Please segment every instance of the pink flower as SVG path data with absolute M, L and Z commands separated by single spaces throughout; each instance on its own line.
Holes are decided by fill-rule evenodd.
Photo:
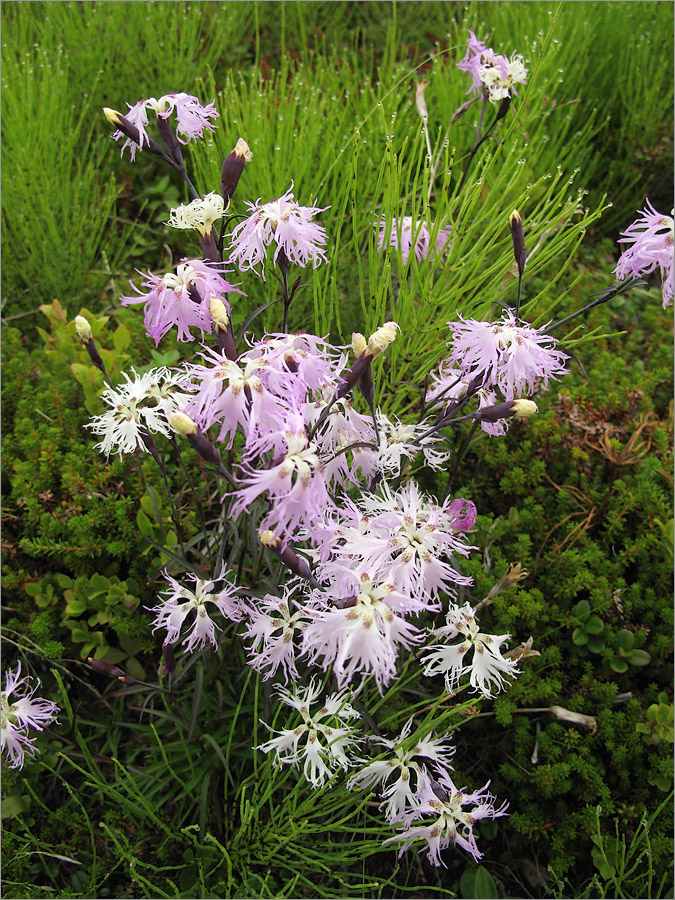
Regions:
M 321 604 L 323 608 L 307 612 L 312 619 L 303 632 L 302 652 L 308 654 L 312 664 L 323 657 L 322 667 L 326 670 L 332 664 L 339 688 L 352 681 L 356 674 L 374 674 L 379 691 L 396 675 L 396 660 L 399 645 L 407 649 L 423 639 L 422 633 L 414 626 L 406 622 L 402 616 L 408 609 L 407 599 L 390 585 L 374 581 L 365 573 L 359 574 L 349 572 L 346 580 L 351 579 L 351 587 L 344 587 L 337 593 L 337 597 L 349 596 L 335 606 L 336 593 L 330 590 L 313 593 L 312 604 Z
M 295 586 L 286 586 L 281 597 L 265 594 L 262 599 L 253 598 L 245 604 L 246 615 L 249 619 L 243 636 L 252 641 L 247 650 L 249 662 L 256 671 L 263 673 L 263 680 L 271 679 L 280 667 L 282 669 L 285 681 L 296 680 L 300 678 L 295 661 L 296 651 L 295 636 L 305 628 L 308 621 L 306 611 L 300 606 L 296 612 L 291 611 Z
M 378 252 L 382 251 L 385 243 L 395 248 L 400 248 L 403 265 L 407 263 L 410 252 L 413 247 L 418 263 L 432 255 L 440 256 L 445 248 L 451 232 L 451 226 L 437 231 L 435 238 L 431 237 L 434 230 L 433 222 L 431 226 L 424 220 L 414 222 L 411 216 L 403 216 L 400 221 L 394 219 L 388 229 L 386 219 L 383 215 L 380 221 L 380 229 L 378 241 Z
M 547 387 L 549 379 L 566 374 L 564 362 L 568 356 L 555 348 L 558 342 L 543 329 L 536 329 L 516 318 L 512 310 L 506 310 L 501 322 L 490 323 L 471 319 L 447 323 L 453 333 L 451 344 L 452 351 L 447 359 L 461 368 L 464 380 L 483 379 L 483 387 L 497 387 L 504 395 L 506 400 L 515 399 L 522 391 L 533 392 L 536 379 L 541 378 Z
M 215 100 L 205 107 L 200 104 L 198 98 L 181 92 L 162 96 L 158 100 L 154 98 L 142 99 L 132 106 L 128 103 L 129 110 L 125 118 L 139 130 L 139 145 L 126 136 L 121 130 L 116 130 L 112 136 L 117 142 L 122 136 L 126 138 L 122 146 L 121 156 L 129 146 L 131 162 L 135 162 L 135 153 L 150 142 L 146 129 L 148 125 L 147 109 L 152 109 L 159 118 L 167 119 L 175 110 L 177 120 L 176 133 L 185 135 L 185 140 L 177 139 L 184 144 L 194 138 L 203 136 L 204 129 L 215 130 L 215 126 L 207 120 L 220 116 L 215 109 Z
M 615 270 L 618 281 L 630 275 L 634 276 L 651 273 L 658 267 L 661 275 L 662 285 L 663 309 L 672 304 L 674 292 L 674 221 L 672 217 L 658 213 L 647 198 L 647 208 L 642 211 L 640 217 L 627 228 L 619 242 L 633 245 L 623 251 Z
M 291 188 L 283 196 L 267 204 L 246 202 L 252 214 L 234 229 L 231 236 L 231 252 L 229 261 L 237 264 L 242 271 L 253 268 L 266 257 L 266 247 L 273 242 L 276 246 L 273 258 L 275 264 L 282 250 L 287 261 L 305 267 L 311 262 L 315 268 L 322 262 L 326 261 L 324 246 L 326 242 L 326 230 L 311 220 L 314 215 L 329 208 L 299 206 L 293 199 Z M 264 269 L 261 274 L 264 280 Z
M 168 631 L 164 643 L 174 643 L 178 638 L 185 621 L 193 610 L 196 614 L 189 632 L 183 643 L 189 653 L 196 648 L 202 649 L 208 641 L 217 647 L 216 630 L 220 630 L 210 616 L 215 609 L 224 617 L 232 621 L 240 621 L 243 615 L 243 610 L 236 586 L 224 579 L 227 573 L 223 570 L 217 579 L 203 580 L 190 573 L 185 576 L 195 584 L 194 592 L 181 585 L 164 571 L 164 576 L 170 586 L 159 605 L 150 609 L 156 613 L 153 631 L 163 628 Z M 217 582 L 223 582 L 224 586 L 217 592 L 213 592 Z
M 133 288 L 139 293 L 139 297 L 121 296 L 122 306 L 144 303 L 144 320 L 147 332 L 158 345 L 160 340 L 174 325 L 178 327 L 178 341 L 190 341 L 195 339 L 189 328 L 197 327 L 203 335 L 211 332 L 210 298 L 215 295 L 224 302 L 229 314 L 229 305 L 224 295 L 231 292 L 242 294 L 240 290 L 220 276 L 224 270 L 199 260 L 183 259 L 175 274 L 168 273 L 161 277 L 148 272 L 142 285 L 150 291 L 145 294 L 131 282 Z
M 385 483 L 378 494 L 362 494 L 358 506 L 345 501 L 341 513 L 341 519 L 323 535 L 316 534 L 318 542 L 323 545 L 319 575 L 327 580 L 334 579 L 341 590 L 349 591 L 351 571 L 368 572 L 373 578 L 391 585 L 406 598 L 408 613 L 440 609 L 439 591 L 454 594 L 456 585 L 471 585 L 471 578 L 461 575 L 450 561 L 457 555 L 467 556 L 472 548 L 466 544 L 463 533 L 473 527 L 475 520 L 475 506 L 468 501 L 446 499 L 441 506 L 420 492 L 412 480 L 406 488 L 394 493 Z
M 292 333 L 288 334 L 265 334 L 262 339 L 252 342 L 250 348 L 241 355 L 241 360 L 259 365 L 261 379 L 264 385 L 281 398 L 287 398 L 291 392 L 299 403 L 304 403 L 310 394 L 336 390 L 339 377 L 347 362 L 347 356 L 340 348 L 334 347 L 324 339 L 308 333 Z
M 35 738 L 29 735 L 29 728 L 38 731 L 55 721 L 59 708 L 54 702 L 33 697 L 39 686 L 39 680 L 31 689 L 28 676 L 20 677 L 22 665 L 18 662 L 15 671 L 9 671 L 6 676 L 5 687 L 0 697 L 0 744 L 2 751 L 9 755 L 11 768 L 22 768 L 26 757 L 32 758 L 39 752 L 34 745 Z M 12 694 L 17 694 L 16 700 L 11 700 Z
M 287 423 L 278 433 L 267 435 L 250 445 L 250 454 L 256 455 L 267 447 L 282 444 L 286 446 L 283 454 L 276 464 L 266 468 L 253 469 L 249 464 L 243 467 L 239 477 L 243 487 L 234 493 L 235 499 L 232 509 L 233 517 L 248 508 L 253 501 L 264 493 L 268 494 L 270 509 L 259 527 L 274 531 L 284 542 L 288 541 L 301 525 L 308 526 L 322 520 L 333 507 L 323 476 L 321 463 L 316 453 L 316 446 L 307 440 L 304 424 L 298 416 L 292 414 Z
M 497 636 L 480 632 L 473 609 L 467 602 L 462 608 L 450 603 L 446 618 L 446 625 L 434 630 L 432 634 L 436 637 L 443 639 L 443 643 L 433 644 L 422 661 L 425 666 L 424 675 L 444 674 L 446 691 L 451 694 L 456 691 L 463 676 L 469 674 L 472 688 L 487 698 L 492 697 L 493 691 L 503 689 L 505 680 L 513 679 L 518 673 L 516 663 L 502 655 L 501 646 L 511 636 L 507 634 Z M 460 638 L 459 643 L 449 643 L 456 638 Z
M 147 105 L 154 109 L 158 117 L 166 119 L 175 111 L 177 120 L 176 135 L 181 143 L 186 144 L 191 140 L 202 136 L 205 129 L 215 132 L 215 126 L 208 120 L 219 117 L 214 100 L 205 106 L 201 105 L 197 97 L 181 92 L 165 95 L 158 100 L 152 98 L 146 101 Z M 185 140 L 181 140 L 179 134 L 185 135 Z
M 464 59 L 456 64 L 458 68 L 472 75 L 472 83 L 467 93 L 472 92 L 476 95 L 480 93 L 484 86 L 487 90 L 490 101 L 496 103 L 513 94 L 517 95 L 515 83 L 526 84 L 528 71 L 525 67 L 522 56 L 515 54 L 509 59 L 493 50 L 477 39 L 473 31 L 469 30 L 469 38 Z
M 419 792 L 417 805 L 403 817 L 402 824 L 403 831 L 396 837 L 387 839 L 384 843 L 392 841 L 405 841 L 399 852 L 399 857 L 418 839 L 426 840 L 428 851 L 427 858 L 433 865 L 446 867 L 440 855 L 451 844 L 458 845 L 471 854 L 477 862 L 483 856 L 478 849 L 473 831 L 474 824 L 483 819 L 492 819 L 506 815 L 507 803 L 495 808 L 495 798 L 487 792 L 490 782 L 474 793 L 465 793 L 465 789 L 458 789 L 449 775 L 445 774 L 433 781 L 426 776 Z M 414 822 L 421 823 L 412 827 Z
M 224 351 L 220 354 L 206 347 L 201 355 L 208 364 L 204 366 L 198 365 L 189 365 L 185 368 L 196 382 L 194 396 L 184 409 L 204 431 L 214 424 L 222 425 L 217 441 L 228 441 L 227 446 L 231 448 L 238 425 L 242 429 L 247 441 L 255 437 L 257 428 L 269 429 L 283 417 L 285 409 L 281 400 L 263 385 L 261 377 L 264 366 L 258 361 L 247 361 L 242 357 L 238 363 L 228 359 Z

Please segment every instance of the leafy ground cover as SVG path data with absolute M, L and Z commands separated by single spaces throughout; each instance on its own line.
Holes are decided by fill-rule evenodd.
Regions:
M 416 401 L 400 384 L 415 381 L 443 356 L 448 317 L 493 317 L 516 291 L 507 214 L 515 207 L 524 212 L 530 251 L 522 310 L 536 325 L 572 313 L 614 280 L 617 235 L 649 196 L 660 210 L 672 204 L 672 62 L 665 36 L 670 3 L 526 4 L 456 3 L 114 3 L 19 3 L 3 5 L 3 143 L 9 165 L 3 171 L 3 633 L 7 663 L 21 659 L 61 709 L 59 723 L 40 735 L 40 757 L 2 778 L 6 896 L 117 897 L 672 896 L 672 401 L 671 318 L 661 308 L 658 287 L 639 288 L 598 308 L 566 339 L 580 361 L 557 389 L 538 395 L 539 415 L 501 438 L 477 440 L 453 472 L 453 488 L 479 508 L 466 599 L 483 605 L 487 631 L 533 641 L 510 690 L 492 701 L 448 698 L 438 706 L 419 686 L 415 653 L 401 664 L 404 706 L 452 728 L 460 777 L 509 799 L 509 817 L 480 823 L 481 865 L 451 848 L 439 870 L 411 851 L 398 861 L 374 799 L 341 786 L 309 790 L 301 777 L 257 751 L 275 708 L 270 687 L 247 664 L 242 644 L 231 630 L 218 649 L 188 656 L 170 692 L 117 684 L 91 670 L 86 658 L 104 659 L 139 681 L 156 682 L 161 646 L 149 615 L 167 553 L 198 544 L 203 524 L 185 502 L 173 516 L 158 469 L 138 458 L 102 457 L 83 426 L 100 408 L 101 378 L 74 337 L 73 317 L 85 311 L 113 381 L 129 366 L 175 365 L 181 356 L 175 339 L 149 346 L 138 311 L 118 307 L 134 268 L 164 272 L 190 251 L 190 238 L 165 226 L 169 208 L 188 199 L 179 180 L 146 158 L 121 161 L 100 108 L 175 89 L 217 98 L 221 126 L 190 159 L 200 191 L 217 187 L 223 158 L 242 134 L 255 153 L 233 202 L 281 195 L 292 179 L 297 195 L 329 206 L 322 219 L 334 245 L 329 266 L 317 269 L 291 309 L 291 323 L 346 343 L 353 329 L 369 333 L 394 312 L 406 326 L 405 340 L 392 345 L 382 389 L 401 415 Z M 462 123 L 443 141 L 451 114 L 467 97 L 457 74 L 469 27 L 509 54 L 516 49 L 528 58 L 530 79 L 495 142 L 476 157 L 469 180 L 458 189 L 467 144 Z M 463 213 L 443 266 L 435 269 L 378 249 L 373 221 L 409 214 L 445 222 L 460 202 Z M 415 82 L 425 79 L 430 136 L 442 173 L 432 186 L 415 101 Z M 204 507 L 217 517 L 217 490 L 195 453 L 184 456 Z M 263 555 L 243 561 L 251 586 L 268 586 L 273 578 Z M 367 712 L 386 725 L 401 715 L 391 690 Z M 269 298 L 269 285 L 247 281 L 248 304 L 234 324 Z M 185 476 L 178 462 L 167 462 L 167 480 L 183 499 Z M 425 476 L 430 493 L 443 493 L 446 474 Z M 260 318 L 260 328 L 280 327 L 273 307 Z

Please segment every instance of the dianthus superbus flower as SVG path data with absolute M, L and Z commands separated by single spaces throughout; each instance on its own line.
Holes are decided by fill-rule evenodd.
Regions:
M 471 75 L 472 83 L 467 92 L 478 94 L 485 87 L 491 102 L 496 103 L 513 94 L 517 94 L 514 84 L 526 84 L 528 71 L 525 67 L 522 56 L 513 53 L 511 60 L 489 48 L 481 41 L 477 39 L 473 31 L 469 30 L 469 37 L 466 54 L 462 61 L 457 63 L 457 67 Z
M 474 824 L 484 819 L 492 819 L 506 815 L 507 802 L 496 808 L 494 797 L 488 793 L 489 781 L 480 789 L 471 793 L 456 787 L 450 776 L 446 774 L 433 781 L 426 777 L 418 795 L 418 803 L 402 819 L 402 831 L 399 835 L 386 841 L 405 841 L 399 852 L 399 857 L 418 839 L 426 840 L 428 851 L 427 858 L 433 865 L 446 867 L 440 855 L 451 844 L 455 844 L 468 851 L 477 862 L 483 855 L 478 849 L 473 831 Z
M 280 668 L 286 682 L 299 679 L 295 658 L 298 649 L 295 643 L 296 633 L 301 634 L 308 621 L 306 610 L 299 606 L 294 610 L 292 606 L 294 590 L 293 586 L 286 586 L 281 597 L 265 594 L 261 599 L 253 598 L 244 604 L 246 625 L 244 637 L 251 642 L 247 649 L 248 661 L 256 671 L 263 673 L 264 680 L 272 678 Z
M 146 449 L 145 435 L 158 433 L 170 438 L 172 431 L 169 422 L 169 415 L 190 400 L 186 374 L 172 371 L 164 367 L 158 367 L 140 376 L 132 369 L 133 379 L 126 373 L 122 373 L 125 383 L 103 391 L 101 399 L 109 408 L 103 415 L 94 416 L 86 426 L 104 438 L 96 447 L 107 455 L 114 451 L 123 454 Z
M 305 776 L 316 789 L 322 787 L 338 768 L 348 769 L 352 763 L 347 753 L 358 743 L 353 727 L 343 727 L 351 719 L 358 718 L 359 714 L 347 701 L 347 691 L 335 693 L 327 697 L 320 708 L 310 711 L 322 690 L 321 685 L 313 678 L 307 686 L 298 686 L 294 693 L 280 686 L 275 690 L 281 701 L 299 712 L 302 721 L 299 725 L 276 732 L 277 736 L 256 748 L 267 753 L 275 750 L 277 763 L 301 766 Z
M 39 686 L 39 680 L 31 689 L 28 676 L 21 677 L 21 664 L 17 663 L 16 670 L 7 673 L 4 689 L 0 696 L 0 736 L 1 748 L 9 757 L 11 768 L 22 768 L 26 757 L 32 758 L 39 752 L 34 744 L 36 738 L 29 735 L 29 729 L 40 731 L 55 720 L 60 708 L 54 703 L 34 696 Z
M 229 261 L 237 264 L 241 271 L 253 268 L 266 258 L 266 248 L 272 243 L 276 244 L 272 260 L 276 263 L 282 250 L 286 261 L 304 267 L 312 262 L 314 268 L 326 260 L 324 246 L 326 242 L 326 232 L 324 228 L 312 221 L 314 215 L 329 208 L 314 206 L 308 207 L 297 204 L 293 198 L 293 192 L 290 188 L 283 196 L 266 204 L 246 202 L 251 214 L 232 231 Z M 261 275 L 265 277 L 263 268 Z
M 121 130 L 115 131 L 112 136 L 115 141 L 122 137 L 126 138 L 121 151 L 121 156 L 129 146 L 131 162 L 134 162 L 136 151 L 151 143 L 146 130 L 149 123 L 147 109 L 153 110 L 158 118 L 167 119 L 175 112 L 176 116 L 176 135 L 179 141 L 184 144 L 193 139 L 202 136 L 205 129 L 215 131 L 215 126 L 208 120 L 219 117 L 214 101 L 202 107 L 197 97 L 181 92 L 164 95 L 157 99 L 153 97 L 140 100 L 132 106 L 128 103 L 129 109 L 125 117 L 139 131 L 139 143 L 134 142 Z M 106 111 L 107 116 L 112 122 L 111 114 L 115 111 Z
M 647 198 L 647 208 L 641 211 L 640 217 L 628 227 L 619 240 L 621 244 L 633 244 L 624 250 L 615 269 L 617 280 L 622 280 L 631 275 L 650 274 L 658 267 L 661 273 L 663 305 L 664 309 L 673 303 L 674 287 L 674 217 L 658 213 Z
M 180 584 L 164 571 L 164 577 L 170 585 L 158 605 L 150 610 L 156 613 L 153 630 L 166 629 L 165 643 L 174 643 L 179 637 L 183 626 L 191 613 L 196 612 L 189 631 L 183 642 L 188 652 L 192 652 L 195 648 L 202 649 L 207 642 L 217 647 L 216 632 L 222 629 L 210 618 L 216 609 L 222 617 L 231 621 L 239 621 L 244 614 L 236 586 L 225 579 L 225 572 L 213 580 L 204 580 L 188 572 L 186 577 L 194 583 L 194 591 Z M 222 583 L 220 589 L 216 591 L 216 583 Z
M 492 323 L 472 319 L 448 322 L 452 333 L 450 361 L 459 367 L 465 380 L 480 379 L 484 388 L 497 387 L 504 395 L 505 399 L 510 400 L 523 392 L 532 393 L 537 379 L 541 378 L 546 387 L 550 378 L 557 379 L 568 372 L 565 366 L 567 355 L 556 349 L 557 340 L 542 329 L 536 329 L 517 318 L 512 310 L 506 310 L 501 321 Z
M 391 586 L 372 579 L 365 573 L 350 573 L 345 573 L 345 582 L 351 581 L 351 588 L 343 586 L 337 595 L 330 590 L 315 592 L 312 598 L 314 605 L 321 604 L 321 608 L 307 611 L 311 619 L 303 633 L 302 652 L 308 654 L 311 662 L 320 661 L 325 671 L 332 664 L 339 688 L 353 681 L 355 675 L 374 675 L 379 691 L 396 675 L 396 662 L 399 646 L 408 649 L 424 638 L 419 629 L 405 620 L 403 615 L 411 609 L 408 599 Z
M 424 220 L 415 222 L 411 216 L 404 216 L 400 220 L 394 219 L 387 228 L 387 219 L 383 216 L 380 220 L 378 242 L 378 252 L 381 252 L 386 243 L 395 248 L 400 248 L 403 264 L 407 263 L 412 248 L 419 263 L 433 254 L 439 257 L 446 245 L 450 236 L 451 226 L 444 229 L 439 229 L 434 239 L 432 235 L 433 228 Z
M 148 333 L 158 345 L 162 337 L 175 325 L 178 331 L 177 337 L 179 341 L 190 341 L 195 339 L 189 328 L 197 327 L 203 335 L 211 331 L 210 301 L 213 295 L 221 296 L 232 292 L 242 294 L 241 290 L 227 282 L 222 276 L 225 272 L 222 268 L 206 264 L 203 260 L 183 259 L 175 274 L 169 272 L 159 278 L 148 271 L 142 284 L 149 291 L 145 294 L 131 282 L 132 286 L 140 296 L 121 296 L 122 306 L 144 303 L 144 322 Z M 223 299 L 228 310 L 228 303 Z
M 413 722 L 411 717 L 395 739 L 375 738 L 373 742 L 393 752 L 383 754 L 383 759 L 376 759 L 350 778 L 347 786 L 351 788 L 372 789 L 379 785 L 383 801 L 381 806 L 388 821 L 393 822 L 401 819 L 405 813 L 415 806 L 418 796 L 430 775 L 428 765 L 436 776 L 445 775 L 449 777 L 450 760 L 456 749 L 449 744 L 449 737 L 434 738 L 432 731 L 424 738 L 411 743 L 409 739 Z
M 455 693 L 463 675 L 470 675 L 470 685 L 488 699 L 496 691 L 502 690 L 507 682 L 519 674 L 515 661 L 504 657 L 501 648 L 511 635 L 491 635 L 480 631 L 473 608 L 467 603 L 460 607 L 450 602 L 445 625 L 434 630 L 431 635 L 441 640 L 431 646 L 421 662 L 426 666 L 424 674 L 428 676 L 439 674 L 444 675 L 447 693 Z

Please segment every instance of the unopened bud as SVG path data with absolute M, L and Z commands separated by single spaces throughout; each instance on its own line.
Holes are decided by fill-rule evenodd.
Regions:
M 527 254 L 525 246 L 524 232 L 521 217 L 518 211 L 514 210 L 509 217 L 509 221 L 511 232 L 515 259 L 518 267 L 519 275 L 522 277 L 525 265 Z
M 226 305 L 218 296 L 212 296 L 210 299 L 209 309 L 213 323 L 217 329 L 228 330 L 230 325 L 230 320 Z
M 513 405 L 512 409 L 513 411 L 513 415 L 519 418 L 527 418 L 538 412 L 538 406 L 534 401 L 526 399 L 519 399 L 512 401 Z
M 186 414 L 179 411 L 174 411 L 169 414 L 169 423 L 174 430 L 183 437 L 187 437 L 198 433 L 198 425 Z
M 75 319 L 75 324 L 76 332 L 81 341 L 88 342 L 92 337 L 92 331 L 88 321 L 85 317 L 78 315 Z
M 106 118 L 110 124 L 116 127 L 120 127 L 123 118 L 121 114 L 115 110 L 110 108 L 103 108 L 103 112 Z
M 367 343 L 362 333 L 352 333 L 352 349 L 356 358 L 360 357 L 367 349 Z
M 526 418 L 538 412 L 538 407 L 534 401 L 522 399 L 508 401 L 495 405 L 486 407 L 474 413 L 474 417 L 480 421 L 494 422 L 511 417 Z
M 597 729 L 597 721 L 596 717 L 572 711 L 560 706 L 555 705 L 548 708 L 559 720 L 580 725 L 590 730 L 594 733 Z
M 221 175 L 221 193 L 225 201 L 228 201 L 233 195 L 246 164 L 252 160 L 253 156 L 247 143 L 243 139 L 239 138 L 235 147 L 224 160 Z
M 370 356 L 375 357 L 385 350 L 393 341 L 399 328 L 398 324 L 394 322 L 387 322 L 373 333 L 368 340 L 367 349 Z
M 120 668 L 104 661 L 89 657 L 87 660 L 93 670 L 98 673 L 111 678 L 118 678 L 125 677 L 126 673 Z

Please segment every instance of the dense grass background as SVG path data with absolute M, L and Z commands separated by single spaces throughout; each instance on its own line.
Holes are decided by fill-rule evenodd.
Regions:
M 2 4 L 3 252 L 3 606 L 6 661 L 20 655 L 63 709 L 61 725 L 43 738 L 41 760 L 3 778 L 5 896 L 259 897 L 324 896 L 580 896 L 669 896 L 671 759 L 667 729 L 658 730 L 649 708 L 671 709 L 672 358 L 657 290 L 640 290 L 598 311 L 567 339 L 588 369 L 588 382 L 576 368 L 558 394 L 541 395 L 539 419 L 498 442 L 482 441 L 457 476 L 456 489 L 479 505 L 474 600 L 484 597 L 514 561 L 532 575 L 497 598 L 485 618 L 496 632 L 534 638 L 539 652 L 509 694 L 466 715 L 456 734 L 466 782 L 492 785 L 512 806 L 498 829 L 481 828 L 482 870 L 455 852 L 442 873 L 380 846 L 388 834 L 373 807 L 339 789 L 315 792 L 249 748 L 262 740 L 258 719 L 269 720 L 270 695 L 247 668 L 239 640 L 192 659 L 170 700 L 139 688 L 112 689 L 81 661 L 95 650 L 152 682 L 160 648 L 141 607 L 154 601 L 154 578 L 175 538 L 158 476 L 150 467 L 101 458 L 82 431 L 99 385 L 67 323 L 86 308 L 114 376 L 130 364 L 175 363 L 179 355 L 169 339 L 151 354 L 137 310 L 118 309 L 135 267 L 163 272 L 195 249 L 189 237 L 164 227 L 170 206 L 186 199 L 182 183 L 143 153 L 133 165 L 121 158 L 100 109 L 179 89 L 218 102 L 218 132 L 187 152 L 201 192 L 217 188 L 222 158 L 242 135 L 255 152 L 232 204 L 240 213 L 245 199 L 273 199 L 293 182 L 299 201 L 331 206 L 321 219 L 331 238 L 330 264 L 315 271 L 292 309 L 291 326 L 343 338 L 393 316 L 405 324 L 405 340 L 393 345 L 385 390 L 401 410 L 414 401 L 393 382 L 417 379 L 443 355 L 447 319 L 456 314 L 491 316 L 515 296 L 508 214 L 516 206 L 524 215 L 530 251 L 523 309 L 537 323 L 572 311 L 613 280 L 617 235 L 649 197 L 665 213 L 672 207 L 672 3 L 630 3 L 125 3 L 18 2 Z M 461 191 L 457 190 L 474 111 L 444 135 L 452 113 L 466 98 L 466 79 L 457 69 L 470 27 L 500 53 L 523 52 L 531 74 L 497 136 L 478 156 Z M 458 205 L 463 210 L 444 264 L 434 268 L 378 251 L 372 222 L 409 214 L 444 223 Z M 429 206 L 425 144 L 415 106 L 415 82 L 425 78 L 431 140 L 443 159 Z M 585 601 L 603 621 L 603 644 L 590 653 L 571 640 Z M 616 672 L 622 629 L 650 654 L 650 665 Z M 569 727 L 549 713 L 524 713 L 556 704 L 597 717 L 595 733 Z M 249 277 L 237 321 L 269 297 L 269 287 Z M 265 585 L 265 560 L 250 560 L 252 578 Z M 188 515 L 184 531 L 196 536 L 200 525 Z M 259 327 L 280 324 L 271 310 Z M 393 715 L 386 696 L 380 715 Z

